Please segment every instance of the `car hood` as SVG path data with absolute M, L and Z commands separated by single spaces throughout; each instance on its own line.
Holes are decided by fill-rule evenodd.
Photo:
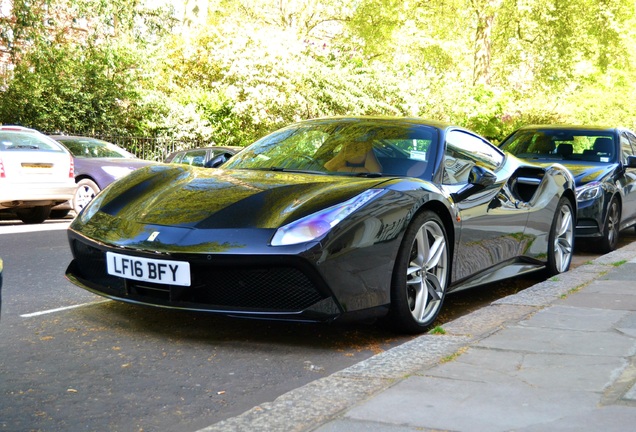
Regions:
M 564 167 L 573 175 L 576 186 L 580 186 L 593 181 L 601 181 L 615 172 L 618 167 L 618 164 L 600 164 L 578 163 L 562 161 L 556 162 L 560 164 Z M 556 161 L 544 162 L 532 160 L 532 163 L 544 167 L 554 165 Z
M 591 165 L 587 164 L 570 164 L 563 164 L 574 176 L 576 186 L 580 186 L 593 181 L 601 181 L 612 174 L 617 168 L 616 164 L 601 165 L 595 164 Z
M 200 229 L 256 228 L 274 229 L 299 218 L 344 201 L 368 189 L 385 182 L 389 178 L 365 178 L 266 171 L 207 169 L 180 166 L 156 165 L 140 169 L 121 180 L 114 183 L 104 191 L 95 204 L 101 206 L 99 214 L 136 224 L 195 228 Z

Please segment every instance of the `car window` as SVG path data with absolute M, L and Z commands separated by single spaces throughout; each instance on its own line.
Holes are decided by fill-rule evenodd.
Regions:
M 623 144 L 623 141 L 621 141 L 621 147 L 623 154 L 624 162 L 627 162 L 627 156 L 634 156 L 636 151 L 636 135 L 627 130 L 624 134 L 626 136 L 629 146 Z
M 86 158 L 130 158 L 134 157 L 132 154 L 114 144 L 96 139 L 87 138 L 85 139 L 70 139 L 58 138 L 58 140 L 64 144 L 75 157 Z
M 223 167 L 229 169 L 264 169 L 308 171 L 314 173 L 333 174 L 340 175 L 344 173 L 380 173 L 386 175 L 405 176 L 431 180 L 435 169 L 435 162 L 439 139 L 439 131 L 430 126 L 407 122 L 397 122 L 374 119 L 353 119 L 341 121 L 321 120 L 299 123 L 273 133 L 261 139 L 232 157 Z
M 572 129 L 530 129 L 518 131 L 501 144 L 500 148 L 520 158 L 531 159 L 576 160 L 607 163 L 617 160 L 615 139 L 611 131 L 586 130 Z
M 451 185 L 456 184 L 467 183 L 469 174 L 472 167 L 476 165 L 494 171 L 503 163 L 504 155 L 491 144 L 477 137 L 463 131 L 455 130 L 447 132 L 446 141 L 443 183 Z
M 202 167 L 205 165 L 207 150 L 193 150 L 186 152 L 181 163 L 187 164 L 189 165 Z
M 0 151 L 27 151 L 31 150 L 40 151 L 64 152 L 60 145 L 44 136 L 33 133 L 13 131 L 10 132 L 0 131 Z

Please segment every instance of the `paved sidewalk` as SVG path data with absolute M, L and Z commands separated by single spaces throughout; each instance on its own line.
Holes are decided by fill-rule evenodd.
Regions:
M 564 274 L 497 301 L 489 306 L 444 325 L 445 335 L 425 335 L 329 376 L 282 395 L 273 402 L 260 405 L 238 416 L 207 427 L 202 431 L 306 431 L 329 432 L 385 431 L 392 432 L 421 431 L 605 431 L 636 431 L 636 242 Z

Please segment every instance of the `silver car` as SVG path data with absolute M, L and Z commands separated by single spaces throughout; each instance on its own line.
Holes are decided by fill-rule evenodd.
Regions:
M 22 222 L 30 224 L 41 223 L 48 218 L 52 207 L 65 202 L 73 197 L 76 187 L 74 179 L 74 164 L 71 154 L 59 143 L 35 130 L 17 126 L 0 126 L 0 212 L 13 212 Z

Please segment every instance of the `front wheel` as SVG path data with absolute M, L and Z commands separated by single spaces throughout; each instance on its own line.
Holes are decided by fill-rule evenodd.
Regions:
M 446 231 L 440 217 L 432 211 L 424 211 L 415 218 L 406 230 L 395 264 L 392 278 L 391 295 L 391 310 L 389 316 L 391 325 L 398 331 L 414 334 L 423 332 L 433 323 L 441 309 L 449 280 L 450 263 L 450 256 Z
M 618 200 L 616 198 L 612 198 L 608 207 L 603 233 L 603 236 L 599 245 L 598 246 L 598 251 L 602 253 L 607 253 L 615 250 L 618 244 L 621 213 Z
M 573 253 L 574 229 L 574 217 L 572 205 L 566 197 L 562 197 L 558 204 L 557 210 L 554 216 L 551 227 L 549 237 L 547 270 L 549 275 L 554 275 L 565 272 L 569 269 Z

